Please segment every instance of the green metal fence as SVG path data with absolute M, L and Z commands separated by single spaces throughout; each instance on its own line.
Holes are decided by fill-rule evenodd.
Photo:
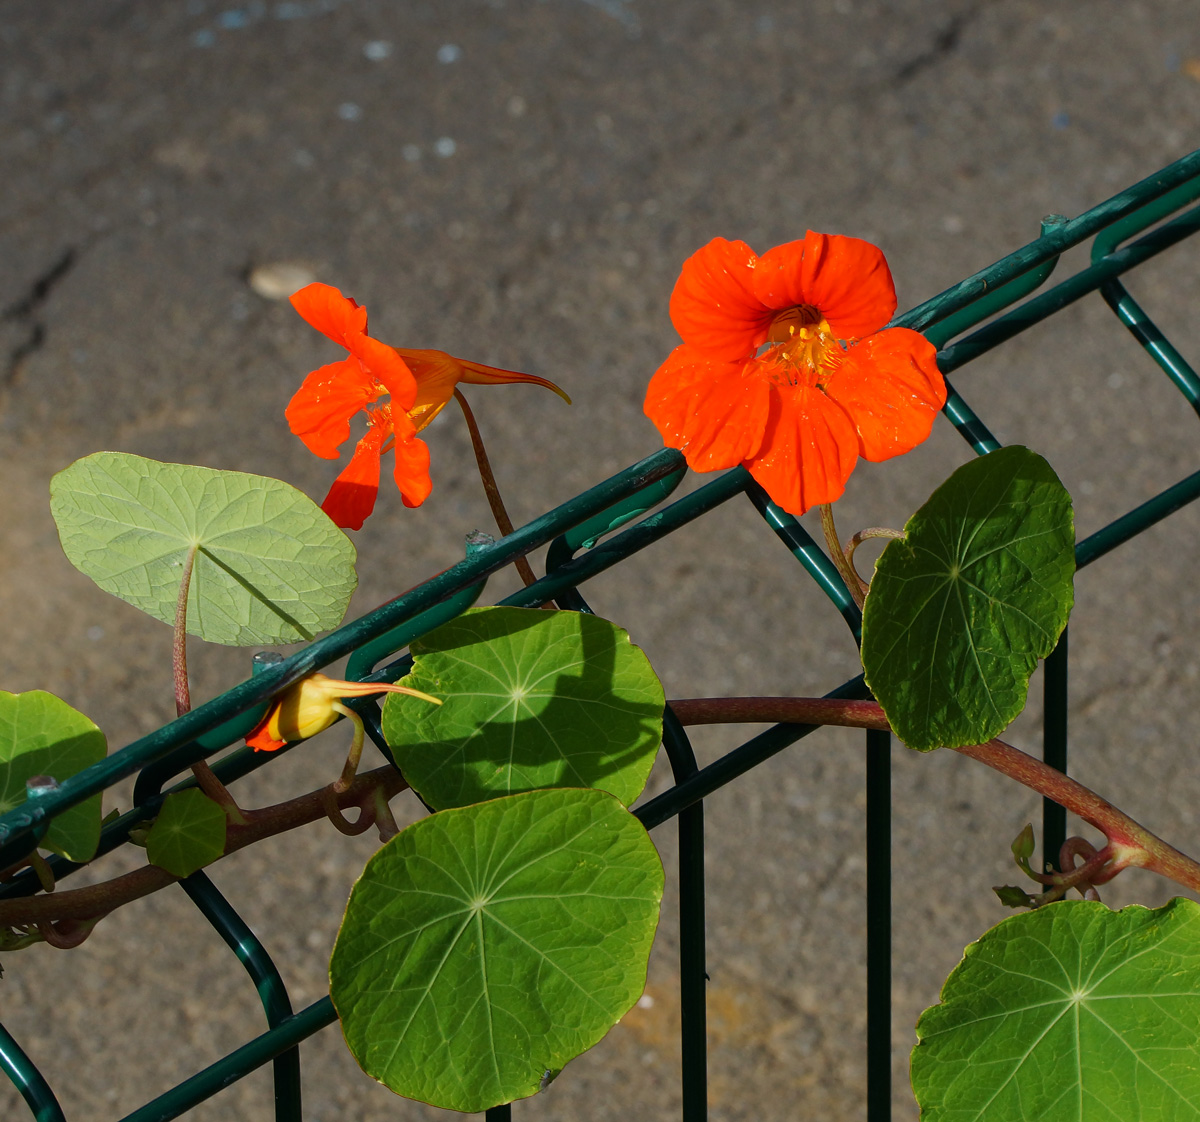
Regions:
M 793 517 L 777 508 L 744 470 L 736 468 L 670 505 L 661 506 L 684 476 L 683 457 L 669 448 L 658 452 L 493 543 L 469 544 L 466 560 L 282 661 L 259 659 L 252 678 L 0 817 L 0 868 L 12 865 L 35 846 L 56 814 L 134 775 L 134 808 L 105 827 L 97 857 L 129 842 L 130 829 L 154 814 L 171 782 L 184 787 L 190 764 L 239 742 L 254 721 L 246 714 L 286 685 L 349 654 L 348 678 L 392 681 L 408 671 L 408 658 L 392 658 L 413 640 L 476 602 L 489 575 L 546 545 L 546 575 L 502 603 L 530 607 L 554 598 L 562 607 L 588 610 L 580 585 L 735 497 L 744 495 L 838 609 L 857 638 L 860 614 L 826 555 Z M 892 324 L 921 330 L 938 346 L 939 367 L 947 375 L 1078 300 L 1096 291 L 1199 414 L 1200 379 L 1123 286 L 1119 277 L 1200 229 L 1200 150 L 1073 219 L 1048 216 L 1038 239 L 899 317 Z M 705 994 L 704 797 L 815 730 L 814 726 L 776 725 L 700 769 L 682 725 L 667 711 L 663 741 L 675 785 L 634 810 L 648 829 L 678 819 L 682 1038 L 682 1115 L 686 1122 L 699 1122 L 707 1112 Z M 277 1122 L 301 1120 L 299 1044 L 336 1020 L 328 995 L 296 1013 L 278 972 L 260 941 L 201 871 L 181 886 L 241 962 L 261 998 L 268 1030 L 130 1114 L 122 1122 L 156 1122 L 176 1117 L 262 1065 L 273 1063 Z M 876 1122 L 891 1116 L 890 735 L 869 730 L 866 739 L 868 1118 Z M 1088 565 L 1200 495 L 1199 470 L 1077 544 L 1077 565 Z M 1049 763 L 1067 770 L 1067 637 L 1065 632 L 1045 671 L 1044 752 Z M 39 1122 L 65 1119 L 53 1090 L 13 1037 L 0 1025 L 0 1063 Z M 1000 445 L 951 384 L 944 413 L 978 455 Z M 213 768 L 227 785 L 279 757 L 241 749 L 224 756 Z M 1037 296 L 1062 252 L 1091 239 L 1091 264 Z M 1044 810 L 1045 853 L 1057 854 L 1065 836 L 1065 811 L 1048 801 Z M 373 740 L 387 756 L 376 700 L 355 702 Z M 32 894 L 40 885 L 28 869 L 0 887 L 0 899 Z M 868 696 L 860 676 L 839 686 L 830 697 Z M 49 862 L 58 881 L 80 866 L 55 857 Z M 487 1119 L 508 1119 L 510 1106 L 487 1111 Z

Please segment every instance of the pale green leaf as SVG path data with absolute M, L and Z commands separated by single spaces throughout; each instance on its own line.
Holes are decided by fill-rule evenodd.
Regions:
M 104 589 L 165 622 L 173 624 L 186 557 L 195 549 L 187 616 L 188 632 L 209 641 L 233 645 L 296 642 L 340 624 L 356 583 L 354 545 L 308 497 L 286 483 L 267 477 L 186 465 L 167 464 L 124 453 L 100 452 L 77 461 L 52 479 L 51 507 L 67 559 Z

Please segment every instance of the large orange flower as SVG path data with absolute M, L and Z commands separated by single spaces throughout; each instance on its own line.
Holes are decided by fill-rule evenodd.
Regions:
M 644 408 L 668 446 L 680 448 L 693 470 L 707 471 L 744 465 L 778 506 L 796 515 L 839 498 L 859 456 L 878 462 L 910 450 L 929 435 L 934 417 L 946 401 L 945 384 L 935 362 L 935 348 L 919 333 L 903 328 L 882 329 L 897 307 L 894 286 L 882 251 L 864 240 L 809 231 L 803 239 L 774 248 L 759 258 L 745 243 L 716 238 L 686 261 L 669 303 L 672 321 L 683 339 L 650 381 Z
M 358 530 L 372 511 L 378 494 L 382 454 L 395 450 L 394 477 L 406 506 L 419 506 L 431 492 L 428 446 L 417 436 L 453 397 L 457 383 L 492 384 L 524 382 L 545 386 L 570 401 L 560 388 L 542 378 L 456 358 L 439 350 L 395 349 L 367 336 L 367 310 L 331 286 L 314 282 L 293 295 L 290 301 L 302 317 L 312 326 L 350 351 L 349 357 L 311 372 L 285 410 L 291 430 L 318 456 L 334 460 L 350 434 L 350 421 L 360 410 L 366 414 L 367 432 L 357 443 L 349 463 L 336 480 L 321 507 L 338 526 Z

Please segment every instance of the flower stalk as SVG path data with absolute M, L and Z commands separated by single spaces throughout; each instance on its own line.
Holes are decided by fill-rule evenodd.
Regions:
M 863 607 L 868 586 L 859 576 L 849 556 L 842 546 L 839 540 L 830 503 L 822 503 L 820 507 L 820 517 L 823 534 L 832 560 L 847 589 L 859 608 Z
M 494 518 L 502 536 L 510 536 L 514 531 L 514 527 L 505 507 L 476 419 L 464 395 L 456 386 L 454 396 L 462 411 L 470 436 L 482 484 Z M 520 556 L 514 562 L 517 571 L 527 588 L 537 579 L 526 557 Z

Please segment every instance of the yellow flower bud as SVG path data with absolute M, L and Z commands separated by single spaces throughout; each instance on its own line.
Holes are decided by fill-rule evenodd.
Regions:
M 315 673 L 294 684 L 277 698 L 265 717 L 246 738 L 247 744 L 257 750 L 274 751 L 288 742 L 309 738 L 324 730 L 334 723 L 340 714 L 340 707 L 335 704 L 342 698 L 372 695 L 381 692 L 403 693 L 439 705 L 441 700 L 411 688 L 388 683 L 353 682 L 333 679 L 319 673 Z

